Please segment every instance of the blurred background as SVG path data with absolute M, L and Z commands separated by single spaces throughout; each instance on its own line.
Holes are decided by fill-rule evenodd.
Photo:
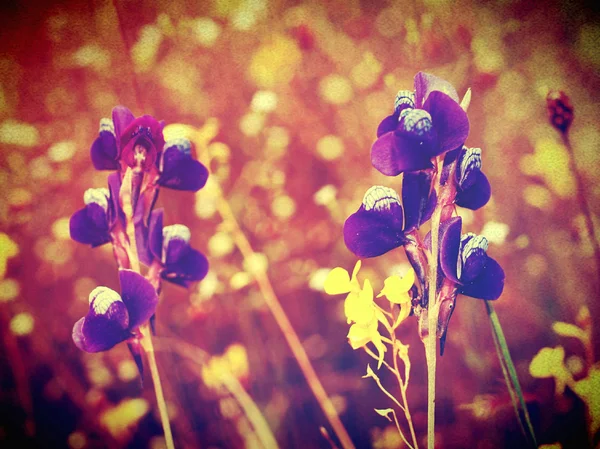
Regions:
M 118 288 L 117 269 L 109 246 L 93 249 L 69 240 L 68 219 L 82 204 L 85 189 L 105 186 L 107 173 L 94 171 L 88 153 L 102 119 L 121 103 L 138 115 L 151 114 L 204 141 L 206 153 L 196 155 L 210 165 L 212 182 L 196 194 L 163 190 L 159 199 L 167 224 L 184 223 L 192 229 L 192 245 L 207 254 L 212 267 L 206 279 L 188 290 L 165 284 L 157 313 L 158 357 L 177 448 L 262 448 L 241 407 L 219 380 L 222 370 L 232 373 L 262 412 L 281 448 L 329 448 L 319 426 L 332 432 L 253 279 L 253 270 L 263 267 L 357 448 L 404 448 L 394 426 L 372 410 L 391 406 L 371 379 L 362 379 L 369 356 L 348 346 L 342 296 L 326 296 L 321 289 L 328 270 L 339 265 L 350 271 L 357 259 L 343 245 L 342 222 L 359 207 L 364 192 L 374 183 L 400 189 L 401 179 L 385 177 L 370 166 L 369 153 L 379 121 L 391 112 L 397 90 L 412 89 L 414 74 L 423 70 L 451 81 L 461 95 L 472 88 L 470 146 L 483 148 L 483 169 L 492 183 L 492 201 L 479 212 L 461 211 L 467 230 L 488 236 L 490 254 L 504 266 L 507 278 L 504 295 L 494 304 L 506 334 L 540 444 L 560 443 L 563 448 L 591 448 L 590 431 L 600 420 L 600 383 L 596 377 L 585 399 L 570 388 L 556 392 L 554 378 L 532 378 L 528 365 L 542 347 L 565 347 L 564 365 L 574 380 L 590 380 L 598 344 L 583 346 L 578 339 L 557 335 L 552 326 L 557 320 L 575 324 L 584 304 L 590 311 L 594 342 L 598 342 L 598 280 L 590 236 L 576 198 L 577 187 L 560 134 L 548 124 L 545 99 L 549 89 L 565 90 L 576 108 L 570 136 L 595 220 L 600 212 L 600 95 L 600 26 L 598 6 L 579 2 L 509 0 L 481 2 L 430 0 L 416 2 L 243 0 L 112 2 L 3 2 L 0 8 L 0 332 L 0 447 L 159 449 L 165 447 L 150 379 L 143 386 L 125 343 L 99 355 L 83 353 L 71 343 L 72 324 L 87 312 L 88 293 L 99 284 Z M 526 447 L 499 366 L 483 302 L 460 296 L 443 357 L 438 360 L 437 442 L 443 448 Z M 419 440 L 426 436 L 426 374 L 423 347 L 413 318 L 398 331 L 413 364 L 408 396 Z M 244 260 L 216 209 L 218 185 L 257 254 Z M 400 249 L 363 263 L 362 275 L 380 289 L 384 279 L 407 263 Z M 198 360 L 182 355 L 178 340 L 205 351 Z M 394 395 L 393 379 L 380 374 Z

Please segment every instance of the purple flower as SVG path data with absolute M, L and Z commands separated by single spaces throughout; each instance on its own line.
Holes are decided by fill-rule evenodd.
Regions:
M 463 144 L 469 134 L 469 122 L 466 114 L 459 104 L 459 99 L 455 89 L 448 82 L 420 71 L 415 77 L 415 92 L 400 91 L 396 97 L 394 113 L 383 120 L 377 130 L 377 139 L 371 150 L 371 164 L 384 175 L 395 176 L 403 172 L 432 168 L 431 159 Z
M 470 233 L 461 236 L 462 219 L 457 216 L 443 222 L 440 228 L 440 265 L 442 271 L 447 278 L 457 284 L 459 293 L 479 299 L 492 300 L 499 298 L 503 290 L 505 274 L 501 266 L 493 259 L 487 255 L 488 242 L 485 237 Z
M 159 300 L 154 288 L 144 277 L 132 270 L 120 269 L 119 274 L 121 289 L 121 294 L 107 287 L 100 286 L 94 289 L 89 296 L 89 311 L 86 316 L 77 321 L 73 328 L 72 338 L 78 348 L 87 352 L 98 352 L 108 350 L 120 342 L 131 338 L 138 327 L 147 321 L 154 313 Z
M 405 223 L 404 228 L 407 232 L 415 229 L 419 229 L 421 225 L 430 219 L 437 202 L 436 192 L 431 187 L 431 183 L 433 175 L 432 170 L 404 173 L 402 187 L 402 202 L 404 206 L 404 213 Z
M 359 257 L 376 257 L 405 244 L 407 240 L 403 227 L 403 211 L 398 195 L 393 189 L 382 186 L 373 186 L 365 194 L 360 208 L 346 220 L 343 231 L 345 243 L 349 250 Z
M 70 219 L 70 235 L 72 239 L 80 243 L 88 244 L 94 247 L 102 245 L 111 241 L 111 231 L 117 220 L 117 219 L 124 220 L 124 215 L 118 201 L 118 194 L 120 187 L 120 179 L 118 174 L 111 174 L 108 178 L 109 188 L 92 188 L 87 190 L 84 194 L 84 199 L 85 207 L 79 210 L 72 215 Z
M 193 159 L 191 155 L 191 143 L 185 139 L 175 139 L 165 143 L 163 134 L 164 122 L 147 115 L 137 118 L 125 106 L 116 106 L 112 112 L 112 119 L 103 118 L 100 122 L 99 136 L 92 145 L 90 152 L 94 167 L 99 170 L 118 170 L 130 167 L 141 167 L 143 171 L 156 173 L 157 178 L 156 182 L 162 186 L 178 190 L 196 191 L 204 186 L 208 177 L 208 170 L 200 162 Z
M 191 143 L 186 139 L 180 138 L 170 140 L 166 142 L 160 159 L 159 166 L 160 177 L 157 181 L 159 185 L 176 190 L 191 191 L 197 191 L 205 185 L 208 178 L 208 171 L 206 167 L 198 161 L 194 159 L 191 154 Z
M 203 280 L 208 271 L 208 261 L 204 255 L 191 247 L 189 243 L 191 236 L 190 229 L 186 225 L 177 224 L 163 227 L 163 209 L 157 209 L 150 214 L 148 227 L 142 227 L 138 228 L 136 239 L 140 261 L 149 266 L 156 261 L 161 267 L 160 274 L 163 279 L 187 288 L 191 282 Z
M 464 146 L 462 148 L 447 153 L 444 162 L 444 166 L 440 183 L 445 184 L 449 173 L 451 164 L 455 162 L 457 157 L 459 158 L 456 168 L 455 176 L 456 188 L 456 196 L 455 201 L 457 205 L 473 210 L 477 210 L 487 204 L 491 196 L 491 186 L 486 176 L 481 170 L 482 165 L 481 152 L 481 148 L 468 148 Z

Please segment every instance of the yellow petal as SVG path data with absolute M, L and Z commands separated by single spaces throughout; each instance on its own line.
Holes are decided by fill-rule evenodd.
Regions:
M 348 272 L 344 269 L 340 267 L 337 267 L 330 271 L 325 281 L 324 285 L 324 289 L 326 293 L 330 295 L 334 295 L 346 293 L 350 292 L 351 288 L 350 279 Z
M 358 260 L 355 265 L 352 275 L 352 281 L 356 280 L 357 275 L 360 269 L 362 264 L 361 260 Z
M 415 271 L 411 268 L 402 279 L 396 275 L 388 277 L 384 282 L 384 287 L 378 297 L 385 295 L 389 301 L 395 304 L 401 304 L 410 302 L 411 298 L 408 292 L 415 282 Z
M 384 354 L 387 349 L 383 343 L 380 335 L 378 331 L 378 322 L 374 320 L 374 325 L 371 325 L 369 329 L 371 340 L 375 346 L 378 352 L 378 364 L 377 368 L 379 369 L 383 362 Z
M 349 343 L 353 349 L 357 349 L 362 347 L 366 344 L 371 340 L 369 329 L 359 325 L 355 324 L 350 327 L 347 337 Z
M 368 325 L 374 320 L 375 314 L 374 306 L 372 300 L 364 300 L 369 297 L 362 292 L 357 293 L 351 292 L 347 297 L 344 306 L 345 314 L 349 322 L 354 322 L 364 326 Z
M 530 374 L 534 377 L 541 378 L 550 377 L 554 376 L 559 366 L 564 366 L 564 350 L 560 345 L 555 348 L 548 348 L 550 347 L 543 348 L 535 355 L 530 364 L 529 369 Z
M 412 304 L 410 302 L 408 303 L 405 302 L 400 305 L 400 312 L 394 324 L 393 329 L 396 329 L 409 315 L 412 308 Z

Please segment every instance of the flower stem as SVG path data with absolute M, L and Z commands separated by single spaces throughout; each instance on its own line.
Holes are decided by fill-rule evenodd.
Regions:
M 418 449 L 418 444 L 414 427 L 411 414 L 409 408 L 406 393 L 408 382 L 408 377 L 403 381 L 400 375 L 398 364 L 398 354 L 396 348 L 396 340 L 395 335 L 396 334 L 392 333 L 393 347 L 393 357 L 395 372 L 396 379 L 397 379 L 404 407 L 400 407 L 403 409 L 405 417 L 409 426 L 410 431 L 414 449 Z M 408 369 L 407 371 L 407 377 L 408 375 Z
M 497 315 L 490 301 L 484 301 L 490 321 L 494 337 L 497 341 L 502 356 L 501 363 L 504 363 L 509 374 L 510 380 L 518 398 L 520 406 L 522 410 L 526 425 L 533 447 L 538 447 L 537 442 L 533 428 L 520 385 L 514 364 L 513 363 L 503 331 Z M 516 417 L 521 421 L 520 414 Z M 509 386 L 509 392 L 511 387 Z
M 279 301 L 266 272 L 257 271 L 254 276 L 265 301 L 282 332 L 311 390 L 344 449 L 354 449 L 354 445 L 340 419 L 331 400 L 328 396 L 300 340 Z M 253 260 L 255 254 L 247 238 L 241 229 L 229 204 L 223 196 L 220 186 L 216 185 L 218 196 L 217 208 L 224 221 L 229 224 L 235 243 L 245 260 Z
M 577 186 L 577 198 L 582 212 L 584 216 L 587 230 L 593 249 L 596 261 L 597 277 L 600 281 L 600 244 L 596 236 L 591 212 L 587 201 L 586 192 L 584 181 L 575 161 L 574 152 L 569 136 L 568 131 L 560 133 L 562 138 L 563 143 L 567 149 L 569 156 L 569 167 L 575 178 Z
M 257 436 L 265 449 L 276 449 L 279 447 L 275 438 L 264 416 L 252 398 L 245 390 L 236 377 L 228 371 L 221 370 L 219 379 L 243 409 L 246 416 L 252 425 L 255 431 Z M 174 338 L 160 338 L 157 342 L 157 348 L 175 352 L 196 364 L 202 365 L 207 364 L 210 356 L 206 352 L 199 348 L 182 340 Z M 199 375 L 202 371 L 197 371 Z
M 428 383 L 427 382 L 428 408 L 427 445 L 428 449 L 434 449 L 435 443 L 435 404 L 436 382 L 437 348 L 437 326 L 439 314 L 439 308 L 436 302 L 437 290 L 439 228 L 442 210 L 445 205 L 438 191 L 438 203 L 433 213 L 431 228 L 431 250 L 429 264 L 429 270 L 427 320 L 427 324 L 428 332 L 425 343 L 425 349 L 427 365 Z M 441 160 L 436 169 L 434 177 L 432 181 L 434 188 L 438 189 L 439 180 L 441 172 Z
M 141 341 L 142 346 L 147 356 L 154 387 L 158 407 L 166 443 L 167 449 L 175 449 L 166 403 L 164 397 L 161 381 L 155 356 L 154 346 L 153 346 L 151 333 L 148 322 L 140 328 L 143 337 Z

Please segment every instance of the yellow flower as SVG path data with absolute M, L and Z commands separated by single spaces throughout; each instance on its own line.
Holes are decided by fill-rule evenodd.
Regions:
M 400 305 L 401 308 L 400 313 L 394 325 L 394 329 L 409 316 L 412 306 L 409 292 L 415 281 L 415 273 L 411 267 L 403 278 L 396 275 L 388 277 L 384 282 L 384 287 L 377 297 L 385 296 L 391 303 Z
M 542 378 L 554 377 L 556 384 L 556 394 L 563 394 L 566 385 L 570 385 L 574 382 L 572 376 L 564 364 L 564 357 L 565 353 L 562 345 L 555 348 L 544 347 L 534 357 L 529 366 L 529 372 L 533 377 Z
M 575 383 L 573 389 L 576 394 L 586 403 L 590 420 L 591 434 L 595 435 L 600 428 L 600 368 L 597 366 L 591 367 L 587 377 Z
M 378 367 L 381 366 L 386 348 L 378 331 L 378 323 L 377 313 L 374 302 L 373 289 L 369 280 L 365 280 L 362 289 L 357 279 L 357 275 L 361 265 L 360 259 L 355 265 L 351 278 L 347 271 L 340 267 L 334 268 L 327 277 L 324 284 L 325 292 L 331 295 L 348 293 L 344 305 L 344 309 L 348 324 L 352 324 L 347 337 L 349 342 L 353 349 L 361 348 L 371 341 L 378 351 Z

